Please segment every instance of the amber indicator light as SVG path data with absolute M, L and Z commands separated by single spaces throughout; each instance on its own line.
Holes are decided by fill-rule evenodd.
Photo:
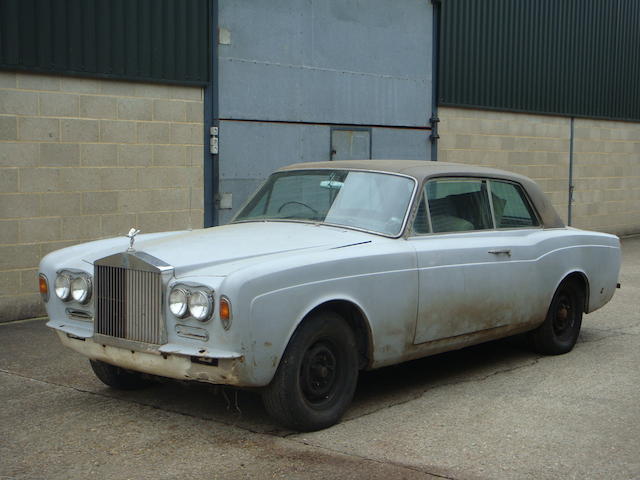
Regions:
M 220 302 L 220 310 L 219 314 L 221 319 L 225 320 L 229 320 L 230 318 L 230 311 L 229 304 L 227 300 L 223 298 Z
M 48 289 L 48 285 L 46 277 L 44 275 L 40 274 L 38 278 L 39 290 L 40 293 L 45 301 L 48 299 L 49 294 Z

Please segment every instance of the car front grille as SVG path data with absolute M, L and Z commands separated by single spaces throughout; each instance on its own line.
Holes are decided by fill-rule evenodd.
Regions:
M 122 262 L 125 266 L 114 266 L 114 256 L 106 258 L 111 262 L 97 261 L 95 265 L 96 300 L 95 333 L 101 335 L 157 345 L 166 343 L 165 325 L 162 313 L 163 299 L 163 285 L 161 272 L 154 270 L 152 266 L 140 268 L 140 262 L 132 266 L 127 254 L 122 254 Z M 112 263 L 107 265 L 100 263 Z

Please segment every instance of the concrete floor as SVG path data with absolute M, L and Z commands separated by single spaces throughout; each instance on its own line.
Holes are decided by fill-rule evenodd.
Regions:
M 640 237 L 623 241 L 622 287 L 609 305 L 585 318 L 579 343 L 571 354 L 545 358 L 529 352 L 518 338 L 491 343 L 363 374 L 351 409 L 340 425 L 307 435 L 283 431 L 269 420 L 256 394 L 169 383 L 136 392 L 117 392 L 104 387 L 93 375 L 85 358 L 63 348 L 41 319 L 0 325 L 0 478 L 83 479 L 87 478 L 150 479 L 189 478 L 226 479 L 259 478 L 364 478 L 368 479 L 423 478 L 473 479 L 640 479 Z

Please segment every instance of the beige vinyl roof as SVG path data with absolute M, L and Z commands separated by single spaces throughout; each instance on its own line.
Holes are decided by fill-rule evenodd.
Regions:
M 421 160 L 389 160 L 350 160 L 298 163 L 281 168 L 280 171 L 296 170 L 327 169 L 367 170 L 400 174 L 411 176 L 420 183 L 427 178 L 447 176 L 464 177 L 479 177 L 509 180 L 518 183 L 525 188 L 535 207 L 545 228 L 560 228 L 565 226 L 548 199 L 534 181 L 524 176 L 502 170 L 473 165 Z

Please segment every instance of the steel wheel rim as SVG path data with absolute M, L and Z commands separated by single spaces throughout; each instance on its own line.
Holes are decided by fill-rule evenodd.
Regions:
M 576 322 L 574 303 L 572 297 L 563 291 L 558 298 L 556 307 L 554 312 L 552 325 L 554 333 L 558 338 L 565 339 L 570 337 L 575 325 L 575 320 Z
M 314 406 L 319 406 L 331 400 L 335 392 L 338 379 L 338 356 L 333 345 L 325 341 L 319 341 L 312 345 L 305 353 L 302 363 L 300 373 L 300 382 L 304 396 L 309 403 Z

